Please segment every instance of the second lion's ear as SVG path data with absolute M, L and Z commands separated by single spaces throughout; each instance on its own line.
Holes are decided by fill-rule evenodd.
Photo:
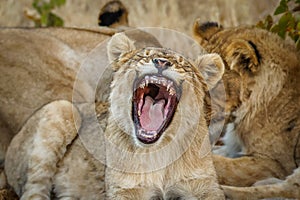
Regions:
M 122 54 L 127 52 L 135 50 L 136 48 L 134 44 L 134 41 L 132 40 L 123 32 L 124 33 L 118 33 L 113 36 L 112 37 L 108 43 L 107 48 L 107 50 L 109 61 L 110 62 L 114 61 L 117 58 Z
M 224 64 L 222 59 L 218 54 L 214 53 L 210 54 L 206 54 L 199 56 L 196 60 L 196 66 L 197 64 L 199 70 L 203 76 L 205 80 L 209 90 L 210 90 L 215 87 L 215 86 L 222 77 L 224 73 L 225 67 L 224 69 Z
M 128 11 L 126 7 L 118 0 L 112 0 L 104 5 L 99 14 L 98 21 L 99 26 L 105 26 L 114 28 L 121 27 L 123 26 L 128 27 Z
M 223 27 L 216 22 L 204 22 L 204 23 L 199 19 L 198 19 L 194 22 L 193 29 L 193 33 L 195 38 L 199 43 L 203 45 L 206 42 L 216 33 L 224 29 L 223 28 Z
M 229 66 L 231 70 L 235 70 L 236 71 L 240 74 L 250 73 L 254 73 L 258 71 L 258 67 L 260 63 L 261 57 L 259 52 L 256 46 L 253 42 L 241 39 L 235 39 L 226 47 L 225 51 L 225 55 L 226 55 L 225 59 Z

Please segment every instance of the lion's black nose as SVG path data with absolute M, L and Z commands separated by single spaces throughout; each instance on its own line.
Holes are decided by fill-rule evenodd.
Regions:
M 160 72 L 166 69 L 171 66 L 171 64 L 167 59 L 163 58 L 155 58 L 153 59 L 152 60 L 152 61 L 154 65 L 159 71 Z

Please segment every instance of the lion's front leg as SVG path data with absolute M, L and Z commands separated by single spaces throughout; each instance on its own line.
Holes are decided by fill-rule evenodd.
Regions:
M 278 163 L 265 157 L 257 157 L 245 156 L 238 158 L 229 158 L 217 155 L 213 155 L 213 159 L 217 174 L 218 178 L 220 184 L 225 185 L 238 186 L 242 187 L 243 186 L 249 186 L 253 185 L 257 181 L 272 177 L 283 179 L 286 175 L 286 173 L 281 167 Z
M 6 152 L 9 145 L 13 136 L 13 133 L 9 128 L 5 122 L 1 119 L 0 120 L 0 189 L 2 189 L 6 187 L 6 177 L 4 173 L 4 164 Z
M 76 127 L 80 127 L 80 117 L 77 111 L 69 101 L 59 100 L 48 104 L 35 113 L 26 123 L 18 134 L 13 139 L 11 144 L 8 148 L 5 164 L 5 171 L 7 176 L 8 182 L 22 199 L 49 199 L 52 186 L 52 179 L 57 169 L 57 164 L 63 157 L 67 149 L 67 145 L 69 145 L 77 135 L 77 131 Z
M 1 137 L 0 144 L 0 172 L 2 168 L 3 168 L 5 156 L 7 149 L 7 148 L 9 145 L 13 136 L 13 133 L 9 128 L 5 122 L 1 119 L 0 120 L 0 139 Z
M 121 200 L 138 200 L 145 199 L 150 200 L 151 198 L 146 197 L 146 189 L 142 188 L 130 188 L 124 189 L 126 188 L 121 188 L 117 189 L 115 188 L 112 190 L 107 191 L 107 195 L 108 199 Z
M 271 184 L 254 186 L 250 187 L 242 187 L 226 186 L 222 186 L 226 196 L 233 200 L 236 199 L 236 200 L 243 199 L 260 199 L 282 197 L 280 198 L 299 199 L 300 197 L 300 168 L 297 168 L 294 172 L 294 173 L 287 177 L 286 180 L 282 180 L 279 182 Z
M 207 200 L 224 200 L 225 198 L 224 194 L 219 185 L 214 177 L 205 176 L 202 178 L 183 181 L 167 189 L 165 196 L 164 200 L 165 199 L 169 200 L 170 199 L 191 200 L 196 200 L 200 199 Z

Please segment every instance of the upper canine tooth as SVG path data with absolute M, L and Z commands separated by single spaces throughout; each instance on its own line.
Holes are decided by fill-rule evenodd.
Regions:
M 147 75 L 145 78 L 145 85 L 148 86 L 150 79 L 149 75 L 148 77 Z
M 145 82 L 141 83 L 139 87 L 143 89 L 145 86 Z
M 170 89 L 173 85 L 174 84 L 170 81 L 168 81 L 167 90 L 168 92 Z

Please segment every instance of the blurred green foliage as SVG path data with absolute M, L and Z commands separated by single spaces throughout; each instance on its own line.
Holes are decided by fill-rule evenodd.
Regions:
M 288 35 L 296 44 L 297 48 L 300 49 L 300 0 L 281 0 L 274 13 L 273 12 L 273 16 L 269 15 L 262 20 L 258 22 L 256 26 L 270 31 L 276 33 L 281 37 L 284 38 Z M 280 17 L 279 18 L 275 23 L 274 17 L 276 16 Z
M 38 20 L 34 20 L 35 24 L 36 27 L 40 27 L 57 26 L 62 26 L 65 24 L 64 23 L 63 19 L 52 12 L 53 10 L 54 9 L 61 6 L 65 4 L 66 0 L 34 0 L 32 4 L 33 8 L 37 11 L 40 16 L 40 17 Z

